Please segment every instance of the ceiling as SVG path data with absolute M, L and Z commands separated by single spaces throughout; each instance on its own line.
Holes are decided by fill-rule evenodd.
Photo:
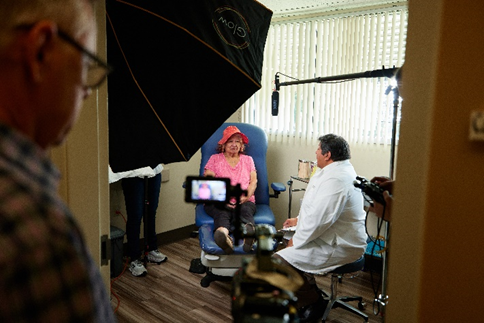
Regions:
M 356 8 L 363 8 L 388 4 L 397 5 L 406 4 L 408 0 L 331 0 L 257 0 L 271 10 L 273 11 L 273 18 L 289 17 L 303 15 L 332 11 L 351 9 Z

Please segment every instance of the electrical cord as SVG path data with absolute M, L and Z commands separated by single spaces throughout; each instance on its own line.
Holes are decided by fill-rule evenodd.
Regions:
M 276 75 L 280 75 L 279 74 L 294 80 L 299 81 L 299 79 L 295 78 L 280 72 L 277 72 Z
M 120 306 L 121 302 L 119 296 L 113 291 L 112 287 L 114 282 L 118 280 L 124 273 L 128 265 L 129 258 L 126 258 L 126 260 L 122 271 L 118 276 L 111 280 L 110 287 L 110 291 L 113 296 L 117 299 L 117 305 L 115 309 L 114 308 L 114 313 L 116 313 Z

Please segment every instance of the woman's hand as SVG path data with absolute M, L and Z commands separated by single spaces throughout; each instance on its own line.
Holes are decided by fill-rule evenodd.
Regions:
M 248 201 L 249 201 L 249 197 L 248 197 L 244 195 L 245 196 L 241 196 L 240 199 L 240 204 L 242 204 Z
M 204 172 L 203 176 L 208 177 L 215 177 L 215 173 L 211 170 L 205 169 Z

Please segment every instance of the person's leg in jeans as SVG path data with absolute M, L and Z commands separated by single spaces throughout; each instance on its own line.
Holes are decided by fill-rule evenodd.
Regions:
M 147 231 L 146 235 L 148 236 L 148 243 L 147 247 L 148 253 L 148 261 L 159 264 L 167 260 L 167 257 L 158 250 L 157 236 L 156 231 L 156 213 L 159 201 L 160 190 L 161 184 L 161 174 L 157 174 L 157 175 L 149 179 L 147 184 L 148 192 L 147 200 L 148 204 L 148 208 Z
M 126 230 L 128 250 L 128 255 L 132 261 L 138 260 L 141 255 L 139 238 L 140 240 L 140 227 L 144 209 L 144 179 L 136 177 L 131 178 L 126 178 L 122 179 L 122 187 L 124 195 L 127 214 Z
M 157 245 L 156 224 L 156 213 L 159 201 L 160 190 L 161 182 L 161 174 L 157 174 L 157 175 L 148 179 L 148 222 L 147 226 L 148 232 L 148 251 L 156 250 L 158 249 Z

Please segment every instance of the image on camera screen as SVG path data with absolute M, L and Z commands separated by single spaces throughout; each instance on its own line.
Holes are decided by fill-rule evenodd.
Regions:
M 200 177 L 197 178 L 193 177 L 191 178 L 187 178 L 187 195 L 186 197 L 187 201 L 196 202 L 218 202 L 222 203 L 227 202 L 227 193 L 229 182 L 225 179 L 221 179 L 211 178 L 211 179 Z

